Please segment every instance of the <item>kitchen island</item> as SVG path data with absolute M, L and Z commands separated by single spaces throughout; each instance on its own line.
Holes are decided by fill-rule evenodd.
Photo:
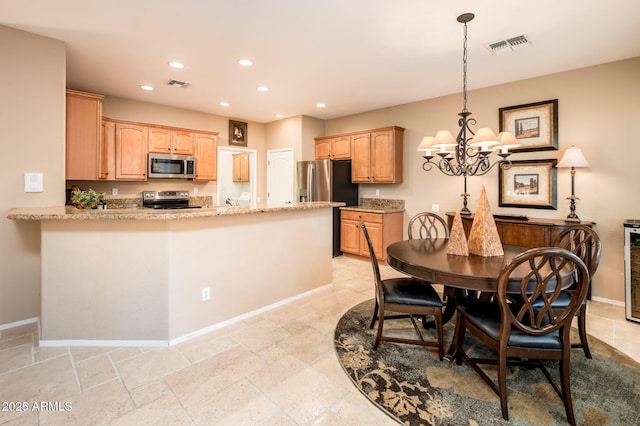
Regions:
M 332 209 L 345 203 L 316 202 L 274 207 L 235 207 L 170 210 L 131 209 L 79 210 L 69 206 L 10 209 L 8 219 L 39 221 L 41 230 L 41 345 L 93 345 L 118 346 L 171 345 L 332 285 Z

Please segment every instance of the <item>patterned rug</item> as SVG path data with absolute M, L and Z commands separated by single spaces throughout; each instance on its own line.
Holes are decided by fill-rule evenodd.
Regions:
M 438 360 L 435 348 L 427 348 L 410 345 L 382 342 L 376 352 L 372 350 L 375 329 L 368 329 L 374 304 L 371 299 L 352 308 L 338 321 L 334 337 L 337 356 L 344 370 L 363 394 L 374 404 L 400 423 L 408 425 L 566 425 L 567 421 L 562 402 L 539 369 L 529 369 L 511 366 L 507 382 L 510 421 L 502 420 L 499 399 L 467 364 L 458 365 Z M 586 359 L 581 349 L 573 349 L 571 360 L 571 382 L 575 416 L 579 425 L 640 425 L 640 372 L 638 363 L 605 343 L 590 337 L 590 344 L 593 360 Z M 416 334 L 409 319 L 385 321 L 384 335 Z M 465 337 L 465 347 L 472 356 L 489 355 L 482 345 L 468 332 Z M 453 334 L 454 326 L 451 320 L 445 327 L 445 352 Z M 553 377 L 558 377 L 557 362 L 547 364 Z M 424 330 L 423 335 L 427 339 L 435 338 L 435 330 Z M 496 369 L 491 366 L 486 366 L 487 371 Z

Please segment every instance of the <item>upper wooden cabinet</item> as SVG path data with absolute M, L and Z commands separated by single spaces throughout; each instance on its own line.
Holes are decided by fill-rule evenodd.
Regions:
M 99 163 L 104 160 L 100 157 L 102 151 L 100 146 L 102 131 L 101 126 L 102 104 L 103 96 L 69 89 L 66 92 L 66 180 L 99 180 Z
M 196 160 L 195 165 L 195 176 L 194 181 L 215 181 L 217 178 L 217 139 L 215 134 L 195 133 L 193 135 L 194 139 L 195 155 Z
M 369 132 L 351 135 L 352 175 L 352 182 L 357 183 L 402 183 L 403 177 L 403 140 L 404 128 L 394 127 L 378 129 Z
M 249 153 L 245 153 L 232 154 L 232 170 L 233 182 L 250 182 L 249 173 Z
M 148 127 L 139 125 L 115 122 L 115 129 L 116 179 L 137 180 L 147 180 L 147 175 L 148 134 Z
M 149 127 L 149 152 L 162 153 L 193 155 L 194 151 L 192 132 L 185 130 L 174 130 L 163 127 Z
M 115 180 L 116 176 L 115 171 L 115 123 L 107 120 L 102 120 L 101 127 L 101 135 L 99 147 L 98 179 L 105 180 Z
M 315 138 L 315 157 L 317 160 L 326 159 L 335 159 L 333 160 L 347 159 L 351 159 L 351 139 L 349 135 L 342 135 L 344 136 L 324 137 Z

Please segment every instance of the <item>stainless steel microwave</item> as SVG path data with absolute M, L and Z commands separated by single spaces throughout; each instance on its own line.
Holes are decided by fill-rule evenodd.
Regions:
M 148 178 L 174 178 L 193 179 L 195 175 L 195 157 L 186 155 L 163 154 L 157 153 L 148 153 Z

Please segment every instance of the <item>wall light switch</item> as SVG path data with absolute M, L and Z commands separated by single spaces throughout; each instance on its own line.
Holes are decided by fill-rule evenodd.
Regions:
M 43 192 L 43 173 L 24 173 L 24 192 Z
M 440 208 L 441 207 L 437 204 L 432 204 L 432 209 L 431 207 L 432 212 L 439 212 Z
M 112 195 L 118 195 L 118 188 L 112 188 L 112 192 L 111 190 Z

